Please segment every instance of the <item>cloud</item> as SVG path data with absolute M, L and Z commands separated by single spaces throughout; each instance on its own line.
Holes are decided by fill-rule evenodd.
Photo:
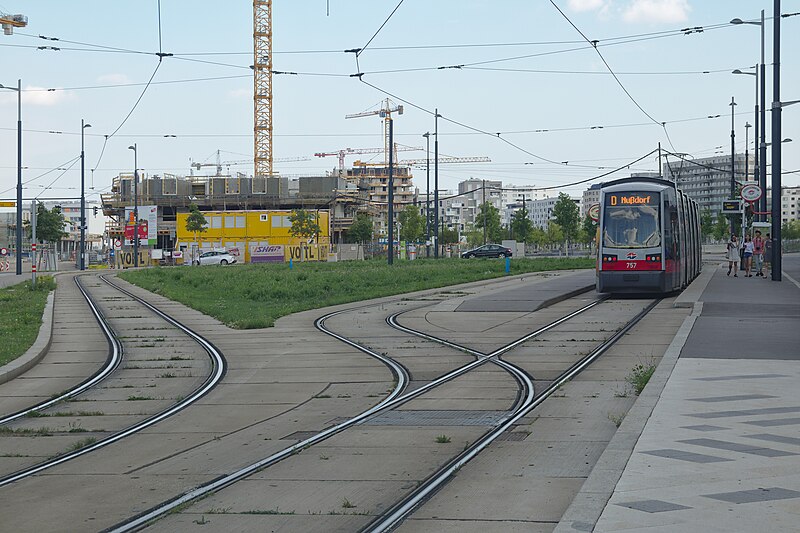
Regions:
M 627 22 L 635 23 L 640 22 L 673 23 L 683 22 L 688 20 L 688 14 L 691 10 L 688 0 L 632 0 L 628 6 L 623 12 L 623 19 Z
M 580 12 L 599 10 L 606 8 L 607 0 L 568 0 L 568 6 L 571 11 Z
M 57 105 L 65 101 L 73 99 L 73 93 L 60 89 L 52 91 L 41 87 L 29 86 L 23 88 L 22 101 L 23 105 L 43 106 L 48 107 Z
M 111 73 L 109 74 L 105 74 L 97 77 L 97 82 L 104 84 L 113 84 L 118 85 L 131 83 L 131 82 L 127 75 L 119 73 Z

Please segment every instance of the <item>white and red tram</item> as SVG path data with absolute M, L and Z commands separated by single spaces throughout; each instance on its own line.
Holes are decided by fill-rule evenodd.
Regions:
M 699 274 L 701 266 L 700 215 L 697 203 L 668 181 L 652 178 L 625 178 L 602 184 L 601 189 L 598 237 L 597 292 L 607 293 L 666 293 L 682 290 Z

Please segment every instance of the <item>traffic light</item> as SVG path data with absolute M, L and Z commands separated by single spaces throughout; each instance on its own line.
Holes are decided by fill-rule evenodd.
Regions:
M 94 217 L 96 217 L 98 212 L 98 208 L 99 207 L 95 206 L 94 205 L 93 210 Z

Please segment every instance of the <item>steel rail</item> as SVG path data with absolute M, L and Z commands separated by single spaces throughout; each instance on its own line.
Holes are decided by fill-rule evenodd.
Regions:
M 588 354 L 572 365 L 559 376 L 539 395 L 529 399 L 518 411 L 486 434 L 424 481 L 420 486 L 390 508 L 382 515 L 371 522 L 361 529 L 359 533 L 373 533 L 390 531 L 397 526 L 424 501 L 451 479 L 452 475 L 487 447 L 503 433 L 538 406 L 562 385 L 576 376 L 610 348 L 654 308 L 663 299 L 656 299 L 612 336 Z M 435 340 L 435 337 L 419 332 L 420 337 Z M 409 328 L 404 329 L 409 332 L 414 332 Z M 452 345 L 449 341 L 441 341 Z
M 43 410 L 59 403 L 77 396 L 101 382 L 117 369 L 123 359 L 123 347 L 117 338 L 113 335 L 102 314 L 85 290 L 79 279 L 83 276 L 75 276 L 74 280 L 78 288 L 87 302 L 95 318 L 106 336 L 109 347 L 109 352 L 105 363 L 97 372 L 73 388 L 48 400 L 39 403 L 9 415 L 0 417 L 0 425 L 25 417 L 31 413 Z
M 315 320 L 315 326 L 321 331 L 385 363 L 391 368 L 393 364 L 399 366 L 392 372 L 398 380 L 398 385 L 388 397 L 368 410 L 256 462 L 197 487 L 113 526 L 103 531 L 111 533 L 125 533 L 142 529 L 150 523 L 182 506 L 229 486 L 310 446 L 314 445 L 366 420 L 376 414 L 403 404 L 442 384 L 450 381 L 489 361 L 489 357 L 483 354 L 473 353 L 480 358 L 447 373 L 415 390 L 401 394 L 408 382 L 408 371 L 392 359 L 377 353 L 351 340 L 328 329 L 325 325 L 326 320 L 343 313 L 352 311 L 358 308 L 350 308 L 325 315 Z M 527 339 L 550 329 L 563 322 L 562 318 L 535 331 L 512 343 L 514 347 L 523 339 Z M 598 300 L 567 316 L 572 317 L 596 305 Z M 528 378 L 523 371 L 517 380 L 524 380 Z M 453 344 L 458 350 L 465 350 Z M 400 312 L 391 316 L 396 317 Z
M 224 375 L 226 370 L 226 362 L 220 351 L 209 341 L 139 297 L 107 280 L 104 275 L 99 278 L 110 286 L 134 299 L 183 332 L 201 345 L 208 354 L 212 362 L 212 372 L 200 386 L 182 400 L 166 410 L 151 416 L 108 437 L 80 449 L 32 466 L 0 479 L 0 488 L 48 469 L 110 445 L 151 426 L 181 411 L 204 396 L 217 385 Z M 109 326 L 107 330 L 111 336 L 115 337 Z

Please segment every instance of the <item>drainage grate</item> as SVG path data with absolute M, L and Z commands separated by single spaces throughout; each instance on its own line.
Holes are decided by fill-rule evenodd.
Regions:
M 505 432 L 495 439 L 496 441 L 500 441 L 519 442 L 524 440 L 530 433 L 521 431 L 519 432 Z
M 405 426 L 496 426 L 509 415 L 504 411 L 478 411 L 456 410 L 403 410 L 383 413 L 369 419 L 365 424 L 370 425 Z

